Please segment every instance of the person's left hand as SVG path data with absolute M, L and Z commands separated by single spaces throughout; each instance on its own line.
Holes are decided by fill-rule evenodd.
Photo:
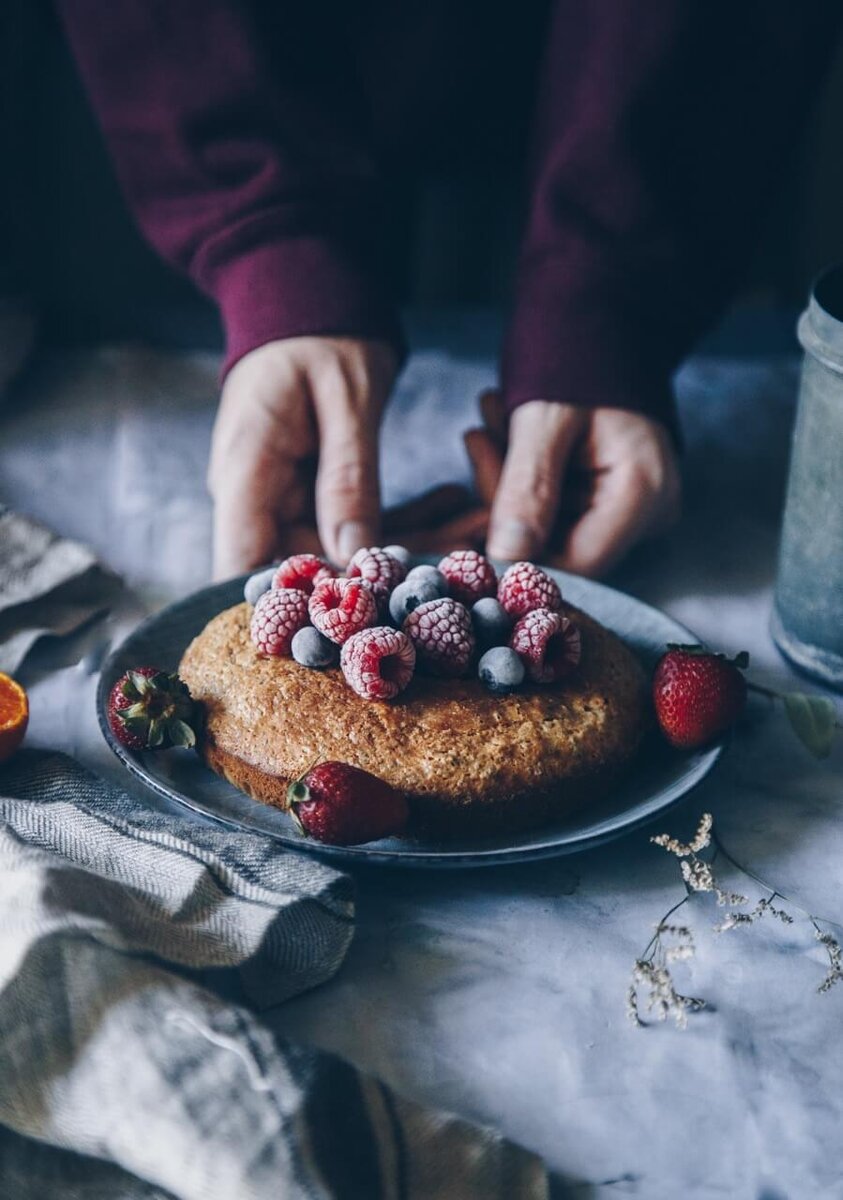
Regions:
M 668 430 L 659 422 L 637 413 L 613 408 L 588 408 L 537 400 L 517 407 L 510 420 L 507 438 L 499 394 L 488 392 L 481 402 L 487 428 L 469 431 L 465 442 L 474 466 L 480 498 L 491 506 L 487 553 L 506 560 L 535 559 L 586 576 L 601 576 L 611 569 L 639 541 L 667 530 L 679 517 L 681 488 L 676 453 Z

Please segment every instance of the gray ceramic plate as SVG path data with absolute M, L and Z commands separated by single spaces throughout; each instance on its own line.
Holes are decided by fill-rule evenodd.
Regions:
M 115 680 L 130 666 L 148 664 L 175 671 L 184 648 L 215 614 L 242 599 L 243 579 L 206 588 L 148 618 L 110 656 L 104 665 L 97 695 L 98 716 L 105 739 L 127 768 L 158 793 L 220 823 L 270 834 L 289 847 L 347 863 L 433 868 L 494 865 L 571 853 L 598 845 L 644 824 L 684 796 L 709 773 L 723 750 L 719 745 L 698 753 L 679 753 L 657 743 L 642 753 L 634 768 L 608 799 L 535 832 L 474 841 L 448 842 L 389 839 L 358 847 L 327 847 L 300 838 L 286 814 L 252 800 L 206 768 L 193 752 L 177 750 L 161 753 L 128 751 L 113 737 L 105 716 L 106 699 Z M 689 643 L 697 640 L 692 633 L 662 612 L 609 587 L 554 571 L 566 598 L 601 621 L 634 648 L 649 668 L 670 642 Z

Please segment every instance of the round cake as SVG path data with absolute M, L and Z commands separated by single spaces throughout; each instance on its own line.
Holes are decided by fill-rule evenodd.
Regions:
M 600 798 L 633 759 L 649 723 L 645 673 L 635 655 L 616 635 L 570 604 L 561 609 L 580 627 L 583 657 L 573 677 L 551 686 L 530 684 L 509 695 L 491 695 L 477 678 L 452 679 L 416 674 L 405 691 L 390 702 L 363 700 L 347 686 L 340 668 L 309 671 L 290 658 L 261 656 L 250 638 L 251 605 L 244 602 L 217 615 L 186 649 L 178 672 L 206 716 L 198 749 L 210 767 L 257 800 L 284 807 L 287 784 L 319 761 L 339 760 L 370 771 L 408 795 L 414 831 L 454 836 L 526 829 Z

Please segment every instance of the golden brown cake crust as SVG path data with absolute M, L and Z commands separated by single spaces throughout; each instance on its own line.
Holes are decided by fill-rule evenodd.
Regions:
M 416 824 L 461 832 L 533 824 L 597 797 L 635 754 L 647 725 L 644 671 L 636 658 L 620 639 L 585 614 L 565 606 L 582 631 L 583 659 L 575 677 L 561 685 L 526 687 L 509 696 L 492 696 L 476 678 L 455 681 L 417 675 L 403 694 L 391 703 L 362 700 L 348 688 L 339 669 L 309 671 L 289 659 L 261 658 L 249 638 L 250 606 L 244 603 L 220 613 L 187 648 L 178 671 L 194 697 L 206 707 L 206 726 L 200 749 L 208 765 L 256 798 L 271 804 L 282 804 L 287 782 L 318 761 L 339 759 L 375 773 L 409 795 Z

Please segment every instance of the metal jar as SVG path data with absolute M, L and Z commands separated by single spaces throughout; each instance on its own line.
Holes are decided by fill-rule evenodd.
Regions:
M 771 631 L 779 648 L 794 665 L 824 684 L 843 689 L 843 263 L 827 270 L 815 283 L 807 308 L 799 320 L 798 335 L 805 352 L 803 362 L 780 549 Z

